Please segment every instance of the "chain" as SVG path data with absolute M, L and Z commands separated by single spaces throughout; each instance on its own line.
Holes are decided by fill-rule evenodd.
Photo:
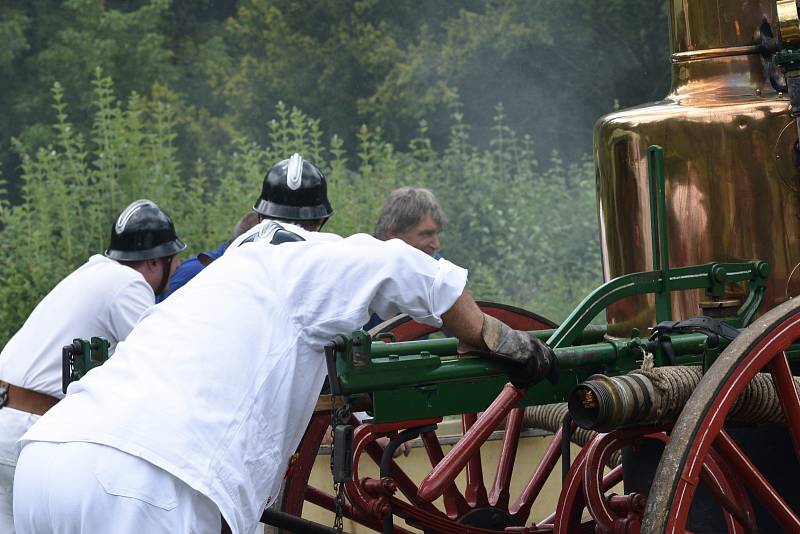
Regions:
M 334 465 L 335 429 L 337 425 L 348 422 L 350 418 L 350 408 L 346 398 L 344 403 L 341 407 L 332 409 L 331 424 L 331 441 L 330 464 L 331 473 L 334 474 Z M 344 488 L 344 484 L 336 482 L 334 478 L 333 488 L 335 496 L 335 517 L 333 527 L 337 534 L 342 534 L 343 530 L 343 511 L 345 503 Z

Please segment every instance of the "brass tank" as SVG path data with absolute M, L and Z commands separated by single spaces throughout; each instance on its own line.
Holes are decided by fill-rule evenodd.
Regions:
M 662 101 L 631 108 L 602 117 L 595 126 L 594 147 L 598 193 L 598 211 L 605 280 L 629 273 L 653 270 L 646 156 L 649 144 L 661 145 L 664 149 L 670 266 L 684 266 L 716 261 L 766 260 L 772 268 L 762 312 L 800 293 L 800 269 L 790 276 L 800 259 L 800 177 L 792 156 L 798 133 L 785 96 L 772 88 L 767 71 L 768 60 L 760 55 L 755 33 L 766 20 L 774 31 L 796 31 L 798 21 L 777 16 L 784 3 L 773 0 L 669 0 L 672 80 L 670 94 Z M 612 331 L 626 336 L 632 327 L 643 329 L 654 324 L 654 298 L 638 297 L 622 301 L 607 311 Z M 722 302 L 705 303 L 705 311 L 699 306 L 708 299 L 700 290 L 672 295 L 672 312 L 675 319 L 710 313 L 709 307 L 729 307 L 735 310 L 745 288 L 735 288 Z

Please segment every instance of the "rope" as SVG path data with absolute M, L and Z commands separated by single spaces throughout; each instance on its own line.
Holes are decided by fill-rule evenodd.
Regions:
M 672 421 L 677 417 L 702 377 L 702 368 L 698 366 L 684 367 L 653 367 L 652 355 L 647 355 L 641 369 L 631 373 L 649 378 L 656 392 L 652 410 L 648 421 Z M 785 421 L 778 394 L 770 374 L 760 373 L 751 381 L 732 407 L 728 419 L 733 422 L 748 424 L 762 424 L 781 423 Z M 793 377 L 796 389 L 800 392 L 800 378 Z
M 554 433 L 559 429 L 568 410 L 567 403 L 557 403 L 548 405 L 530 406 L 525 408 L 523 420 L 522 424 L 523 428 L 530 429 L 534 428 L 548 431 Z M 598 434 L 597 432 L 577 427 L 571 433 L 571 442 L 582 447 Z M 621 451 L 616 451 L 612 455 L 608 462 L 608 466 L 613 468 L 621 463 Z
M 629 374 L 636 374 L 650 381 L 655 392 L 650 413 L 642 422 L 651 422 L 670 421 L 676 419 L 683 407 L 702 378 L 702 368 L 698 366 L 677 366 L 655 367 L 652 354 L 646 354 L 641 369 L 633 371 Z
M 678 416 L 702 378 L 702 368 L 698 366 L 675 366 L 655 367 L 652 354 L 647 354 L 641 369 L 631 372 L 652 385 L 654 393 L 650 412 L 642 416 L 635 424 L 645 425 L 674 421 Z M 785 421 L 780 401 L 771 376 L 767 373 L 758 373 L 736 401 L 728 417 L 728 421 L 750 425 L 784 423 Z M 555 433 L 560 427 L 564 417 L 568 410 L 566 402 L 555 404 L 526 407 L 523 420 L 523 427 L 540 429 Z M 582 447 L 598 433 L 582 428 L 577 428 L 572 432 L 571 441 Z M 618 450 L 609 462 L 610 467 L 619 464 L 620 454 Z M 795 387 L 800 393 L 800 377 L 793 377 Z

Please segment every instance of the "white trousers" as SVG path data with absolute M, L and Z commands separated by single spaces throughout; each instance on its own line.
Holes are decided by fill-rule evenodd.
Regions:
M 14 474 L 14 466 L 0 464 L 0 532 L 11 534 L 15 534 L 12 508 L 12 489 Z
M 220 512 L 212 501 L 174 476 L 146 461 L 113 448 L 92 443 L 76 442 L 59 443 L 33 442 L 24 447 L 19 457 L 14 484 L 14 515 L 17 534 L 92 534 L 107 533 L 132 534 L 219 534 L 221 527 Z
M 13 487 L 14 474 L 17 458 L 16 441 L 38 420 L 39 416 L 7 407 L 3 407 L 0 411 L 0 534 L 15 534 L 12 511 Z

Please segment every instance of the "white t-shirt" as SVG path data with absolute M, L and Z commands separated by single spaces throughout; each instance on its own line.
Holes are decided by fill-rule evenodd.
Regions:
M 19 331 L 9 340 L 0 354 L 0 380 L 59 398 L 63 397 L 61 352 L 63 347 L 77 338 L 88 339 L 96 335 L 109 340 L 109 354 L 113 354 L 118 342 L 126 337 L 146 309 L 154 304 L 154 292 L 140 272 L 100 255 L 94 255 L 84 264 L 65 278 L 38 304 Z
M 118 342 L 126 337 L 145 310 L 154 304 L 154 293 L 140 272 L 100 255 L 94 255 L 87 262 L 65 278 L 38 304 L 19 331 L 11 338 L 0 353 L 0 380 L 59 398 L 63 398 L 61 350 L 75 338 L 88 339 L 96 335 L 109 340 L 109 354 L 113 353 Z M 7 408 L 0 410 L 0 464 L 16 465 L 17 451 L 15 443 L 37 417 L 30 414 Z
M 287 229 L 303 236 L 307 241 L 270 245 L 265 240 L 231 246 L 223 256 L 205 269 L 180 291 L 148 311 L 111 360 L 70 386 L 69 395 L 31 428 L 21 441 L 87 441 L 107 445 L 143 458 L 174 475 L 213 500 L 235 533 L 252 533 L 264 508 L 275 500 L 290 457 L 300 443 L 327 372 L 322 347 L 338 333 L 355 331 L 368 320 L 371 310 L 388 317 L 403 311 L 421 322 L 440 327 L 441 317 L 464 291 L 467 271 L 444 260 L 437 261 L 400 241 L 382 242 L 362 233 L 342 240 L 287 225 Z

